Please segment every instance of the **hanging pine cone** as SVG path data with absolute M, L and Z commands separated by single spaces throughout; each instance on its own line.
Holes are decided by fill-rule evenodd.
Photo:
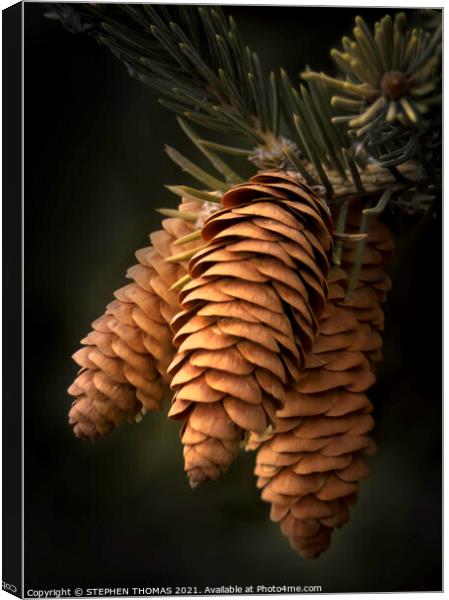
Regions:
M 367 475 L 367 465 L 361 453 L 372 454 L 376 448 L 373 440 L 367 435 L 374 423 L 370 414 L 372 407 L 365 393 L 375 381 L 371 364 L 380 359 L 382 341 L 378 332 L 383 328 L 383 316 L 379 303 L 384 300 L 390 282 L 383 266 L 393 251 L 394 244 L 387 228 L 378 219 L 372 219 L 359 281 L 350 300 L 345 299 L 349 275 L 354 267 L 355 252 L 351 244 L 345 244 L 342 255 L 344 268 L 335 268 L 330 272 L 328 304 L 320 320 L 320 333 L 315 342 L 313 352 L 307 357 L 305 370 L 286 396 L 284 408 L 276 412 L 275 433 L 262 443 L 257 456 L 256 474 L 263 499 L 271 503 L 271 520 L 281 523 L 281 530 L 289 539 L 293 547 L 305 558 L 316 558 L 328 547 L 333 529 L 342 526 L 349 518 L 348 507 L 357 500 L 358 481 Z M 357 231 L 360 219 L 353 208 L 348 217 L 348 230 Z M 254 436 L 248 445 L 249 449 L 259 446 L 260 441 Z
M 391 288 L 391 280 L 385 268 L 394 254 L 395 243 L 391 233 L 387 226 L 375 217 L 371 217 L 370 221 L 366 246 L 364 251 L 362 267 L 358 275 L 358 283 L 350 299 L 345 302 L 345 306 L 350 306 L 354 309 L 357 319 L 362 323 L 370 325 L 379 332 L 383 330 L 384 316 L 380 304 L 386 301 L 388 292 Z M 361 216 L 360 204 L 353 204 L 348 212 L 346 227 L 348 233 L 355 233 L 359 231 Z M 353 244 L 344 244 L 342 254 L 342 266 L 350 275 L 353 271 L 356 254 L 356 250 Z M 365 355 L 372 361 L 377 362 L 383 360 L 380 350 Z
M 234 186 L 221 198 L 224 209 L 211 216 L 203 226 L 202 235 L 209 244 L 191 259 L 189 268 L 194 280 L 185 286 L 179 295 L 183 310 L 172 322 L 178 352 L 169 370 L 173 377 L 174 400 L 169 416 L 184 420 L 181 436 L 184 447 L 185 466 L 192 487 L 207 479 L 217 479 L 227 468 L 236 454 L 242 431 L 264 433 L 270 424 L 270 416 L 282 403 L 285 386 L 299 379 L 306 352 L 310 351 L 317 331 L 317 318 L 324 309 L 326 298 L 327 253 L 330 248 L 332 223 L 325 205 L 293 175 L 277 171 L 258 174 L 247 183 Z
M 164 394 L 164 383 L 168 384 L 167 368 L 174 354 L 171 331 L 168 324 L 179 308 L 177 292 L 169 288 L 186 272 L 186 265 L 166 262 L 166 258 L 181 251 L 192 249 L 202 243 L 197 240 L 174 246 L 176 240 L 194 231 L 194 225 L 181 218 L 170 218 L 163 221 L 163 229 L 150 235 L 152 246 L 136 251 L 138 263 L 129 269 L 127 275 L 133 282 L 115 292 L 115 300 L 109 304 L 104 315 L 92 323 L 93 329 L 82 341 L 83 347 L 72 356 L 81 369 L 73 384 L 68 389 L 69 394 L 76 397 L 69 413 L 69 421 L 78 437 L 94 439 L 107 433 L 125 421 L 139 420 L 148 411 L 160 409 Z M 202 203 L 184 201 L 179 207 L 180 211 L 199 213 Z

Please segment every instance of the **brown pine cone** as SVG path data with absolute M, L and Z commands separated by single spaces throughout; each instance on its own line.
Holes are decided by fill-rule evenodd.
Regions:
M 179 293 L 183 310 L 172 322 L 178 352 L 169 370 L 173 377 L 174 401 L 169 416 L 185 420 L 181 433 L 184 446 L 185 465 L 192 487 L 207 479 L 217 479 L 228 467 L 238 450 L 239 440 L 243 431 L 264 433 L 270 424 L 270 417 L 283 401 L 285 385 L 298 380 L 305 361 L 305 353 L 311 350 L 317 327 L 317 319 L 324 308 L 326 300 L 327 253 L 330 249 L 332 224 L 325 205 L 293 176 L 282 172 L 266 172 L 253 177 L 250 182 L 235 186 L 222 197 L 224 209 L 211 216 L 204 224 L 201 235 L 209 244 L 191 259 L 189 269 L 194 279 Z
M 284 408 L 276 413 L 275 432 L 261 446 L 257 456 L 256 474 L 263 499 L 271 503 L 271 519 L 281 523 L 281 530 L 289 539 L 293 547 L 305 558 L 316 558 L 328 547 L 333 529 L 342 526 L 349 518 L 348 507 L 357 500 L 358 480 L 367 475 L 367 465 L 361 454 L 374 452 L 375 444 L 368 434 L 374 423 L 370 415 L 372 407 L 365 393 L 375 380 L 372 370 L 372 362 L 380 360 L 382 340 L 378 332 L 383 328 L 383 315 L 379 304 L 385 297 L 390 281 L 382 265 L 391 256 L 394 246 L 390 232 L 380 221 L 372 218 L 360 279 L 352 298 L 345 301 L 348 275 L 351 271 L 355 255 L 349 243 L 343 249 L 343 269 L 333 269 L 329 276 L 329 298 L 327 308 L 320 320 L 320 334 L 316 339 L 313 351 L 307 358 L 306 367 L 300 379 L 287 394 Z M 247 449 L 258 447 L 261 442 L 253 435 Z M 354 231 L 358 226 L 358 218 L 351 213 L 350 222 Z
M 109 304 L 104 314 L 92 324 L 94 329 L 81 342 L 84 346 L 72 356 L 81 369 L 73 384 L 68 389 L 69 394 L 76 397 L 69 412 L 69 420 L 77 437 L 94 439 L 101 435 L 105 435 L 125 421 L 139 421 L 146 412 L 161 409 L 164 393 L 164 389 L 168 383 L 167 369 L 175 350 L 172 344 L 172 334 L 168 323 L 179 310 L 177 293 L 169 287 L 187 271 L 187 264 L 172 264 L 164 260 L 168 257 L 198 246 L 203 242 L 197 240 L 181 245 L 172 245 L 177 239 L 195 230 L 195 225 L 180 218 L 170 218 L 163 221 L 163 229 L 150 235 L 152 246 L 138 250 L 136 254 L 138 263 L 129 269 L 127 275 L 133 282 L 113 293 L 116 299 Z M 184 201 L 179 207 L 180 211 L 200 212 L 201 203 Z
M 369 225 L 367 241 L 363 258 L 363 265 L 359 274 L 357 287 L 350 300 L 344 305 L 353 307 L 359 321 L 370 325 L 378 331 L 383 331 L 384 317 L 381 304 L 386 301 L 388 292 L 391 288 L 391 280 L 385 268 L 393 256 L 395 248 L 394 239 L 388 227 L 378 217 L 371 217 Z M 343 247 L 342 256 L 342 266 L 348 274 L 353 270 L 356 250 L 354 244 L 345 243 Z M 361 215 L 359 205 L 353 205 L 348 212 L 346 230 L 350 233 L 356 233 L 359 229 Z M 367 356 L 370 360 L 377 362 L 382 360 L 382 356 L 380 350 Z

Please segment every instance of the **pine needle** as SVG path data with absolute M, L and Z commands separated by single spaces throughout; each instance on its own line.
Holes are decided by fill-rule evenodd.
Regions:
M 175 282 L 169 289 L 172 291 L 179 290 L 181 290 L 188 282 L 192 280 L 192 277 L 188 274 L 186 274 Z
M 178 218 L 182 219 L 186 221 L 195 223 L 198 218 L 198 214 L 193 212 L 177 210 L 176 209 L 160 208 L 156 209 L 156 211 L 166 217 L 171 218 Z
M 201 238 L 201 229 L 200 231 L 199 229 L 195 231 L 179 238 L 175 241 L 174 240 L 173 245 L 180 245 L 191 242 L 197 240 Z

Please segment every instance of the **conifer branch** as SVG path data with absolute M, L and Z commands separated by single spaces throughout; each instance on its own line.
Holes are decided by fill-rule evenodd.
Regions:
M 51 16 L 58 17 L 69 30 L 88 33 L 111 50 L 126 66 L 130 74 L 163 94 L 162 104 L 180 116 L 196 122 L 210 129 L 228 132 L 255 143 L 263 143 L 278 127 L 276 78 L 273 74 L 266 78 L 260 65 L 257 54 L 243 44 L 234 20 L 226 17 L 219 6 L 208 7 L 110 4 L 51 4 Z
M 393 20 L 388 14 L 375 25 L 373 33 L 361 17 L 357 17 L 353 40 L 346 37 L 342 41 L 342 50 L 334 49 L 330 51 L 339 72 L 334 76 L 308 70 L 302 73 L 303 79 L 324 84 L 332 93 L 331 105 L 339 113 L 332 118 L 332 122 L 359 141 L 367 154 L 379 161 L 386 168 L 396 166 L 413 158 L 423 163 L 424 156 L 437 150 L 438 143 L 430 144 L 428 138 L 436 139 L 435 132 L 441 129 L 441 12 L 439 24 L 429 31 L 422 27 L 408 28 L 405 13 L 398 13 Z
M 226 17 L 220 7 L 145 5 L 52 4 L 52 15 L 60 19 L 70 31 L 86 32 L 105 45 L 126 65 L 130 74 L 162 93 L 160 104 L 177 114 L 181 128 L 218 173 L 218 177 L 207 173 L 189 158 L 168 147 L 166 152 L 181 168 L 208 188 L 222 192 L 242 178 L 221 156 L 227 155 L 252 163 L 260 169 L 293 169 L 308 184 L 332 201 L 379 192 L 399 182 L 404 189 L 428 181 L 438 188 L 440 175 L 441 143 L 441 25 L 438 21 L 438 10 L 432 13 L 432 26 L 409 28 L 404 13 L 398 13 L 393 20 L 388 14 L 371 29 L 357 16 L 352 38 L 343 37 L 342 48 L 330 51 L 338 70 L 335 76 L 306 69 L 301 76 L 307 82 L 296 87 L 282 68 L 278 77 L 274 72 L 265 77 L 256 53 L 244 45 L 234 19 Z M 230 134 L 246 143 L 229 146 L 203 137 L 187 121 L 209 129 Z M 188 196 L 201 199 L 206 193 L 189 187 Z M 185 186 L 173 186 L 172 191 L 188 190 Z M 404 172 L 412 174 L 409 181 L 404 180 Z

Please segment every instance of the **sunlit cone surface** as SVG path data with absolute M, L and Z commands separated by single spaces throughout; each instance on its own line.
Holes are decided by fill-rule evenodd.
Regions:
M 194 241 L 181 245 L 173 246 L 173 242 L 194 230 L 194 225 L 180 218 L 171 218 L 163 220 L 163 229 L 150 235 L 151 246 L 136 251 L 138 263 L 129 269 L 127 275 L 133 282 L 115 292 L 115 300 L 109 304 L 104 314 L 92 324 L 93 330 L 82 341 L 83 347 L 72 356 L 81 368 L 76 379 L 69 389 L 69 394 L 76 397 L 69 414 L 69 421 L 78 437 L 94 439 L 107 433 L 125 421 L 139 421 L 145 412 L 160 409 L 169 379 L 166 372 L 175 350 L 172 344 L 172 333 L 168 324 L 179 308 L 177 292 L 170 289 L 171 285 L 186 273 L 187 263 L 182 264 L 165 262 L 165 258 L 196 246 L 202 242 Z M 199 212 L 201 203 L 184 201 L 179 207 L 181 211 Z
M 247 183 L 232 187 L 222 198 L 223 209 L 210 217 L 203 226 L 202 235 L 209 244 L 191 259 L 189 267 L 193 280 L 179 293 L 183 310 L 172 322 L 178 352 L 169 370 L 175 394 L 170 416 L 185 420 L 181 433 L 184 446 L 185 468 L 192 486 L 207 479 L 217 479 L 227 468 L 235 456 L 243 432 L 265 433 L 276 409 L 282 407 L 285 387 L 298 380 L 305 363 L 305 354 L 311 350 L 317 330 L 317 319 L 325 307 L 327 292 L 328 253 L 331 246 L 332 223 L 326 207 L 314 193 L 291 175 L 281 171 L 259 173 Z
M 261 438 L 253 435 L 248 445 L 249 449 L 259 447 L 255 472 L 263 499 L 271 504 L 271 519 L 280 523 L 282 532 L 302 557 L 311 558 L 319 556 L 330 544 L 333 529 L 341 526 L 349 520 L 349 506 L 357 500 L 358 481 L 367 476 L 367 465 L 363 455 L 374 453 L 375 443 L 368 434 L 374 425 L 371 415 L 372 407 L 366 393 L 375 381 L 372 365 L 381 358 L 382 341 L 379 332 L 383 327 L 383 315 L 380 306 L 390 285 L 384 266 L 394 248 L 393 240 L 387 228 L 378 219 L 372 219 L 361 276 L 355 292 L 349 301 L 345 301 L 348 277 L 353 266 L 354 251 L 352 243 L 344 246 L 343 253 L 343 268 L 332 268 L 329 277 L 329 297 L 327 307 L 320 320 L 320 333 L 315 342 L 313 351 L 307 357 L 305 370 L 286 395 L 284 407 L 276 412 L 275 433 Z M 354 212 L 349 215 L 348 230 L 357 229 L 359 219 Z

